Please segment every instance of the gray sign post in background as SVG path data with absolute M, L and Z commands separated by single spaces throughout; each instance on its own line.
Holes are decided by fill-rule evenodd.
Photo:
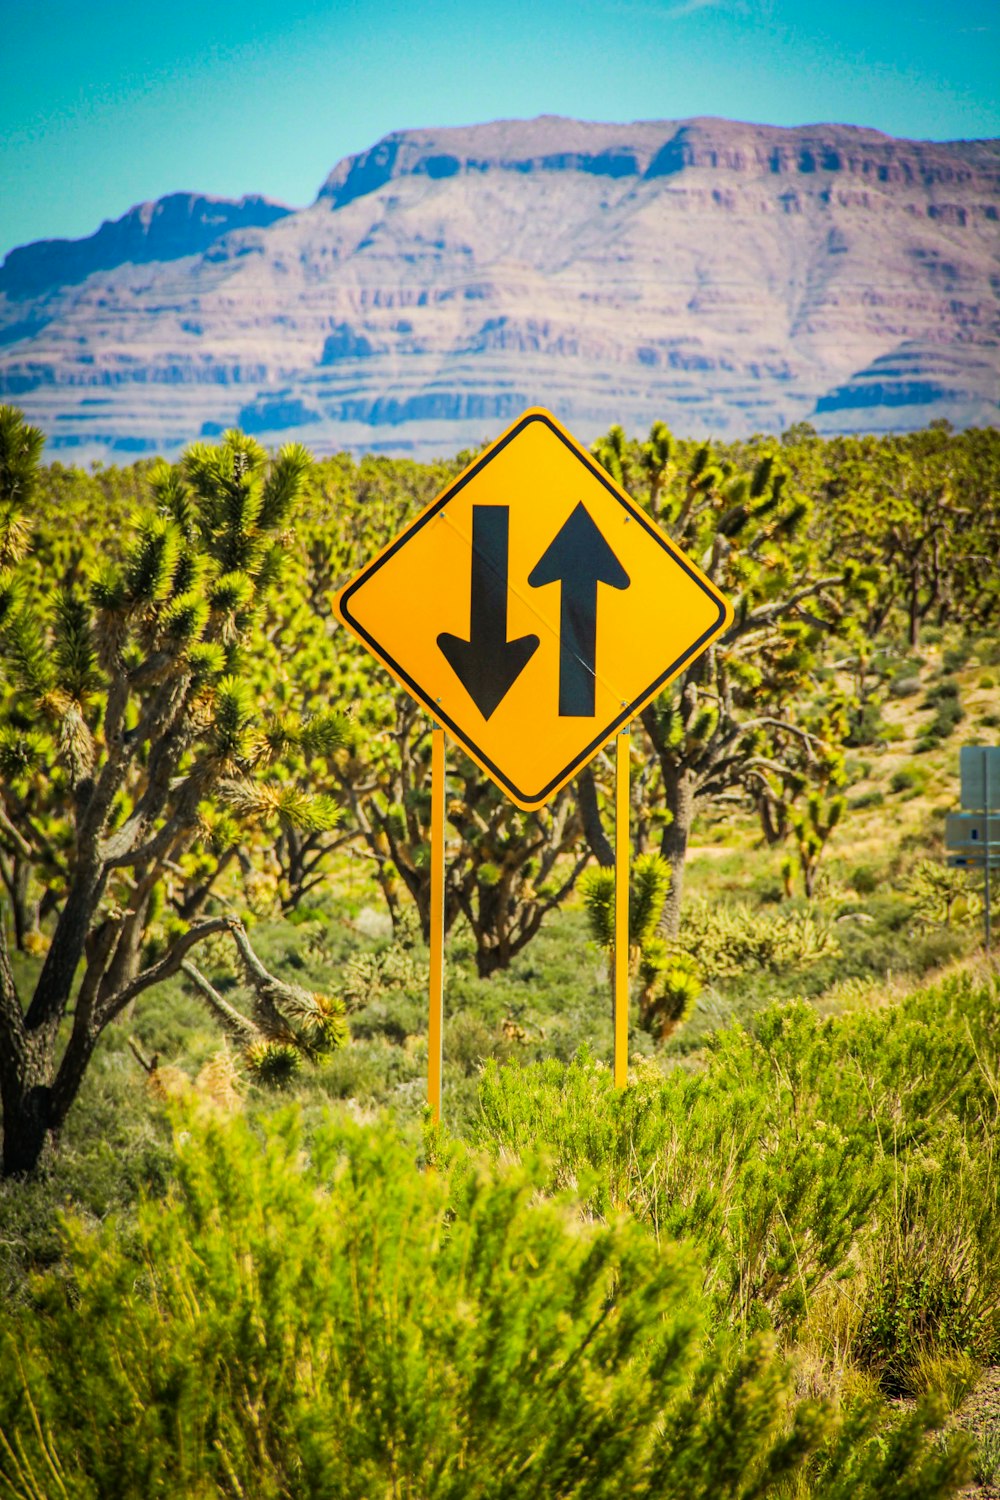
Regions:
M 984 868 L 985 947 L 991 952 L 991 901 L 990 868 L 1000 867 L 1000 747 L 966 746 L 960 749 L 961 814 L 948 816 L 946 827 L 947 847 L 954 852 L 949 860 L 950 864 L 968 868 Z

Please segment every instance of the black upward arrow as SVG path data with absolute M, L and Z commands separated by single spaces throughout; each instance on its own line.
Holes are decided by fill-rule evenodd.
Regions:
M 527 635 L 512 641 L 507 640 L 508 553 L 509 545 L 509 506 L 474 505 L 472 555 L 470 629 L 468 641 L 450 633 L 438 634 L 437 644 L 484 717 L 488 720 L 539 646 L 539 636 Z
M 581 501 L 559 531 L 529 576 L 528 581 L 533 588 L 561 581 L 559 716 L 593 717 L 595 710 L 595 676 L 597 585 L 602 582 L 618 589 L 628 588 L 631 580 Z

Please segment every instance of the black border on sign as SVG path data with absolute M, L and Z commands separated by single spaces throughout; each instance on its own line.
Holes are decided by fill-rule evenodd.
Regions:
M 497 443 L 493 445 L 383 551 L 345 587 L 338 600 L 339 610 L 345 622 L 439 723 L 443 724 L 460 744 L 468 748 L 501 786 L 511 793 L 515 801 L 537 808 L 589 761 L 598 750 L 694 656 L 698 653 L 726 620 L 727 605 L 705 586 L 703 578 L 633 502 L 627 501 L 598 464 L 542 412 L 527 412 Z M 350 613 L 350 597 L 369 580 L 530 423 L 541 421 L 602 484 L 617 503 L 629 513 L 717 607 L 717 619 L 572 760 L 538 792 L 528 793 L 516 786 L 475 743 Z

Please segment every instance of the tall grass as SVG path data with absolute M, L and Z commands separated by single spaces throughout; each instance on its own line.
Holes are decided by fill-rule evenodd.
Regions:
M 752 1028 L 719 1033 L 701 1070 L 640 1070 L 631 1089 L 616 1094 L 608 1071 L 585 1056 L 568 1067 L 552 1063 L 520 1069 L 487 1065 L 474 1138 L 504 1160 L 543 1152 L 551 1190 L 575 1182 L 593 1212 L 603 1217 L 625 1209 L 660 1239 L 677 1237 L 696 1248 L 717 1324 L 747 1333 L 768 1326 L 790 1339 L 804 1333 L 873 1374 L 887 1395 L 913 1394 L 926 1385 L 930 1360 L 952 1354 L 986 1362 L 1000 1357 L 1000 1171 L 996 1151 L 1000 1101 L 996 986 L 958 978 L 891 1008 L 822 1020 L 804 1004 L 775 1007 L 758 1015 Z
M 889 1427 L 874 1404 L 840 1413 L 833 1403 L 797 1395 L 794 1370 L 768 1333 L 741 1338 L 720 1331 L 695 1249 L 625 1213 L 596 1217 L 574 1191 L 553 1191 L 540 1161 L 491 1166 L 453 1141 L 432 1170 L 419 1165 L 415 1138 L 334 1117 L 305 1137 L 298 1116 L 288 1112 L 256 1133 L 244 1118 L 221 1124 L 188 1119 L 179 1139 L 175 1187 L 165 1199 L 143 1203 L 130 1233 L 65 1221 L 63 1266 L 34 1278 L 31 1302 L 13 1309 L 0 1362 L 0 1495 L 15 1500 L 136 1500 L 150 1496 L 317 1500 L 563 1497 L 684 1496 L 686 1500 L 823 1496 L 827 1500 L 949 1496 L 969 1467 L 964 1440 L 931 1441 L 929 1408 Z

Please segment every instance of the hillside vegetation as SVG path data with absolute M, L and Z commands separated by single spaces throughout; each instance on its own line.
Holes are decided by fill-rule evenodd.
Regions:
M 1000 1357 L 1000 1239 L 996 1150 L 1000 1084 L 996 975 L 982 954 L 982 876 L 945 867 L 943 814 L 956 806 L 959 745 L 998 742 L 997 550 L 1000 437 L 993 431 L 823 442 L 807 429 L 727 447 L 676 442 L 660 424 L 640 443 L 613 428 L 594 452 L 735 601 L 734 630 L 633 725 L 635 892 L 630 1088 L 613 1090 L 604 878 L 613 769 L 605 756 L 539 814 L 518 813 L 458 752 L 450 751 L 444 1125 L 431 1128 L 426 1113 L 429 726 L 333 621 L 330 598 L 341 582 L 463 465 L 265 454 L 241 434 L 191 451 L 181 465 L 84 472 L 39 465 L 40 442 L 8 408 L 0 425 L 0 992 L 0 1072 L 6 1177 L 0 1184 L 0 1496 L 425 1496 L 932 1497 L 999 1491 L 1000 1433 L 990 1395 Z

